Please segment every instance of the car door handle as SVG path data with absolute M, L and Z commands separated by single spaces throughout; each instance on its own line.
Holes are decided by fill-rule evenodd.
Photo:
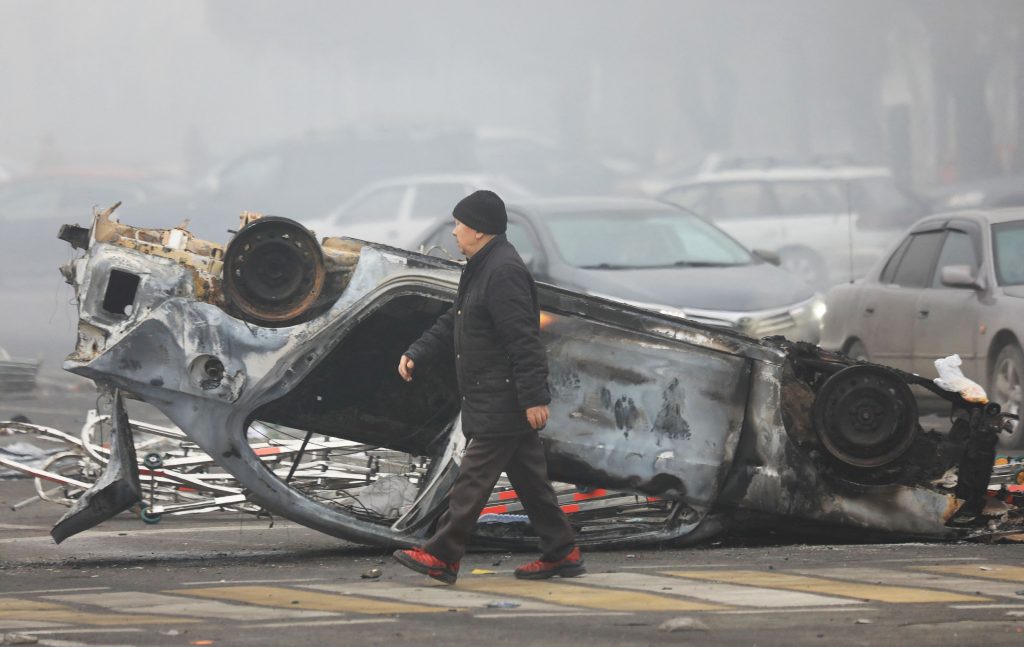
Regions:
M 930 312 L 929 310 L 919 310 L 918 313 L 918 318 L 919 318 L 923 319 L 928 317 Z

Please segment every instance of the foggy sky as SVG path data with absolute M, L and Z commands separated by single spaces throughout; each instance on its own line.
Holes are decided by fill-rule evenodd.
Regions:
M 310 131 L 326 131 L 354 123 L 438 123 L 518 129 L 635 156 L 648 163 L 700 155 L 710 131 L 730 128 L 729 140 L 747 149 L 813 148 L 833 152 L 858 145 L 848 128 L 841 98 L 852 71 L 888 55 L 867 32 L 878 32 L 915 3 L 774 1 L 604 2 L 399 2 L 143 1 L 5 0 L 0 3 L 0 88 L 0 157 L 32 165 L 36 160 L 57 158 L 66 165 L 138 165 L 179 170 L 189 145 L 217 157 Z M 710 121 L 681 117 L 689 88 L 710 98 Z M 794 61 L 808 62 L 801 78 L 794 78 Z M 815 107 L 809 119 L 797 114 L 808 101 Z M 795 96 L 794 87 L 806 88 L 807 96 Z

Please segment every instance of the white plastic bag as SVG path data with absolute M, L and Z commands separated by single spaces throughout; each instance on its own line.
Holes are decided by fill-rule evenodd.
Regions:
M 960 368 L 962 361 L 958 354 L 954 354 L 945 358 L 935 360 L 934 364 L 940 377 L 933 380 L 936 385 L 944 390 L 958 393 L 969 402 L 983 404 L 988 402 L 987 394 L 982 386 L 964 376 Z

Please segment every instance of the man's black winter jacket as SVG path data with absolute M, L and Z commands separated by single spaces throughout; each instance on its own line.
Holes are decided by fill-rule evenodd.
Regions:
M 454 305 L 405 352 L 416 364 L 414 371 L 454 357 L 459 388 L 462 399 L 462 421 L 466 436 L 515 434 L 531 430 L 525 414 L 527 408 L 550 403 L 546 354 L 539 335 L 539 307 L 535 283 L 518 253 L 504 235 L 498 235 L 470 258 L 462 274 Z

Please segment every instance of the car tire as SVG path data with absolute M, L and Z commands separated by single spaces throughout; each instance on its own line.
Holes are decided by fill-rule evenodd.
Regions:
M 851 359 L 855 361 L 871 361 L 866 347 L 862 341 L 858 339 L 855 339 L 848 344 L 844 353 Z
M 802 279 L 808 285 L 816 289 L 822 289 L 828 287 L 828 273 L 823 260 L 817 252 L 806 248 L 799 247 L 779 248 L 780 267 Z
M 988 395 L 991 400 L 1000 404 L 1005 412 L 1020 414 L 1022 401 L 1024 397 L 1024 353 L 1016 342 L 1002 346 L 993 363 L 988 385 Z M 1024 448 L 1024 426 L 1018 421 L 1014 426 L 1013 432 L 1009 434 L 1000 434 L 1000 445 L 1005 448 Z

